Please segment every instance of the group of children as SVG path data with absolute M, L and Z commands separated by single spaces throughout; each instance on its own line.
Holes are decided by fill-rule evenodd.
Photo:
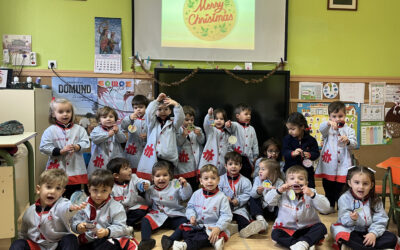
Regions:
M 54 99 L 50 105 L 50 120 L 52 124 L 43 134 L 39 150 L 50 157 L 37 188 L 38 200 L 24 215 L 20 238 L 12 244 L 11 249 L 78 249 L 111 249 L 152 249 L 156 242 L 150 237 L 153 230 L 164 226 L 175 231 L 171 235 L 162 237 L 161 244 L 163 249 L 198 249 L 209 246 L 223 250 L 224 243 L 235 230 L 232 220 L 236 221 L 240 237 L 246 238 L 267 230 L 267 220 L 275 220 L 271 234 L 272 239 L 281 245 L 293 249 L 310 249 L 323 240 L 328 230 L 319 218 L 318 212 L 325 214 L 334 213 L 338 202 L 339 221 L 330 227 L 337 248 L 369 249 L 394 248 L 398 238 L 386 230 L 388 219 L 381 202 L 374 191 L 375 179 L 373 170 L 360 166 L 352 166 L 350 149 L 358 146 L 354 130 L 345 124 L 346 106 L 341 102 L 334 102 L 329 105 L 329 121 L 322 123 L 320 129 L 324 142 L 321 152 L 322 156 L 314 173 L 314 162 L 320 155 L 317 141 L 310 135 L 306 118 L 298 112 L 290 114 L 286 123 L 288 135 L 284 137 L 282 151 L 279 142 L 272 138 L 263 143 L 260 156 L 255 130 L 251 125 L 251 108 L 244 104 L 239 104 L 235 110 L 236 121 L 229 121 L 224 110 L 210 108 L 204 120 L 203 129 L 194 125 L 195 112 L 191 106 L 183 106 L 162 93 L 150 104 L 145 96 L 136 95 L 132 102 L 134 112 L 123 119 L 120 126 L 116 124 L 119 115 L 110 107 L 100 108 L 97 113 L 98 126 L 91 132 L 91 157 L 87 170 L 81 153 L 89 147 L 89 138 L 84 129 L 73 123 L 74 115 L 72 103 L 64 99 Z M 73 193 L 82 189 L 84 183 L 89 197 L 83 202 L 74 205 L 68 199 Z M 326 196 L 316 193 L 314 176 L 322 178 Z M 140 225 L 142 240 L 138 244 L 131 233 Z M 126 143 L 124 150 L 121 143 Z

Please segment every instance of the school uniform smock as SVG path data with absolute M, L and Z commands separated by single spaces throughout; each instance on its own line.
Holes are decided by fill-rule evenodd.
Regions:
M 244 156 L 248 157 L 249 160 L 252 165 L 258 156 L 259 153 L 258 142 L 255 130 L 251 125 L 244 123 L 240 123 L 235 121 L 231 123 L 231 127 L 232 133 L 236 136 L 237 140 L 236 144 L 233 145 L 234 151 L 235 151 Z
M 226 173 L 220 177 L 220 181 L 218 185 L 220 191 L 224 193 L 228 197 L 232 199 L 236 198 L 239 202 L 238 206 L 231 207 L 233 214 L 237 214 L 242 216 L 248 220 L 250 220 L 250 216 L 247 208 L 247 204 L 250 198 L 252 186 L 250 180 L 240 174 L 235 177 L 230 176 Z
M 205 137 L 200 127 L 194 127 L 200 130 L 200 135 L 195 135 L 194 131 L 190 131 L 186 137 L 183 136 L 183 126 L 179 130 L 177 137 L 178 152 L 179 156 L 179 160 L 177 168 L 175 168 L 175 178 L 181 177 L 188 178 L 195 177 L 197 174 L 197 167 L 199 163 L 203 148 L 202 146 L 205 141 Z
M 48 161 L 46 165 L 46 169 L 53 169 L 53 168 L 66 170 L 65 171 L 68 177 L 68 185 L 83 184 L 87 184 L 88 182 L 87 171 L 82 152 L 90 146 L 89 138 L 85 129 L 78 125 L 71 123 L 67 125 L 57 124 L 52 125 L 45 130 L 42 136 L 39 148 L 40 152 L 49 156 Z M 60 150 L 70 144 L 76 144 L 80 146 L 80 150 L 71 154 L 60 155 Z
M 352 165 L 351 158 L 351 153 L 350 149 L 355 149 L 357 146 L 357 139 L 354 130 L 345 124 L 343 128 L 338 128 L 338 130 L 334 130 L 331 126 L 328 126 L 328 122 L 326 121 L 320 124 L 320 131 L 323 137 L 324 143 L 321 151 L 321 155 L 322 155 L 315 173 L 315 177 L 324 178 L 330 181 L 345 183 L 348 170 Z M 340 147 L 338 144 L 340 135 L 345 135 L 348 137 L 350 144 Z
M 206 143 L 203 150 L 198 167 L 198 174 L 200 170 L 204 165 L 211 164 L 217 167 L 219 175 L 223 175 L 226 172 L 224 156 L 228 151 L 232 151 L 232 146 L 228 143 L 228 139 L 230 135 L 230 131 L 226 128 L 219 129 L 213 126 L 213 120 L 210 120 L 210 116 L 207 114 L 204 119 L 203 127 L 207 138 Z
M 126 132 L 128 132 L 128 139 L 124 150 L 126 159 L 128 159 L 130 163 L 132 169 L 134 173 L 136 173 L 138 164 L 143 151 L 146 144 L 146 139 L 142 139 L 139 135 L 147 133 L 147 126 L 144 117 L 138 117 L 132 121 L 129 115 L 122 120 L 121 124 L 121 128 Z M 136 131 L 131 133 L 128 129 L 129 125 L 136 126 Z
M 88 173 L 89 175 L 97 169 L 106 169 L 106 166 L 111 159 L 119 157 L 124 157 L 124 152 L 122 148 L 121 143 L 126 142 L 126 137 L 120 128 L 117 133 L 112 136 L 109 136 L 109 129 L 100 125 L 95 127 L 91 133 L 90 136 L 92 140 L 92 153 L 90 161 L 88 167 Z
M 156 116 L 157 109 L 160 103 L 156 100 L 153 100 L 148 106 L 146 110 L 145 119 L 148 128 L 147 137 L 147 143 L 139 162 L 137 173 L 138 177 L 150 180 L 153 165 L 156 163 L 158 158 L 161 159 L 166 160 L 177 166 L 178 160 L 178 152 L 176 140 L 176 133 L 182 125 L 184 120 L 184 113 L 181 105 L 178 105 L 173 108 L 174 117 L 168 117 L 164 122 Z
M 217 227 L 227 235 L 222 234 L 222 236 L 226 236 L 225 240 L 227 240 L 230 235 L 230 233 L 227 227 L 232 220 L 233 215 L 232 214 L 229 202 L 225 194 L 217 189 L 215 192 L 205 191 L 207 190 L 201 189 L 195 191 L 192 196 L 187 205 L 186 212 L 186 217 L 189 221 L 192 216 L 195 216 L 197 224 L 201 227 L 205 227 L 207 235 L 210 235 L 211 231 L 207 228 L 212 227 Z
M 140 194 L 139 196 L 139 190 L 143 189 L 143 183 L 151 183 L 148 181 L 137 177 L 136 174 L 132 174 L 129 182 L 121 184 L 116 183 L 115 182 L 111 193 L 111 197 L 115 200 L 119 202 L 124 206 L 125 210 L 137 210 L 135 209 L 147 210 L 148 208 L 146 201 Z
M 69 209 L 71 205 L 70 201 L 64 198 L 59 198 L 52 206 L 48 206 L 44 208 L 41 207 L 38 199 L 35 204 L 31 205 L 23 215 L 21 229 L 18 234 L 18 238 L 32 241 L 40 246 L 40 249 L 45 250 L 49 249 L 53 250 L 57 248 L 58 244 L 62 237 L 71 234 L 69 227 L 69 221 L 76 212 L 76 211 L 71 212 Z
M 279 212 L 274 224 L 274 229 L 280 229 L 285 231 L 290 235 L 294 234 L 295 230 L 306 228 L 320 222 L 318 211 L 322 213 L 327 213 L 330 208 L 329 202 L 325 196 L 316 193 L 315 189 L 310 189 L 316 194 L 312 199 L 310 196 L 304 195 L 298 196 L 297 194 L 295 200 L 291 200 L 287 192 L 280 194 L 277 191 L 277 189 L 273 189 L 267 193 L 265 200 L 268 205 L 273 206 L 279 206 Z
M 266 201 L 266 197 L 267 193 L 274 189 L 264 188 L 264 189 L 261 195 L 257 193 L 257 189 L 259 186 L 263 186 L 263 180 L 262 182 L 259 176 L 256 176 L 254 179 L 253 185 L 250 193 L 251 197 L 255 199 L 261 199 L 262 203 L 261 202 L 262 206 L 263 209 L 267 207 L 268 207 L 269 210 L 273 211 L 274 206 L 270 206 Z M 279 178 L 271 185 L 277 189 L 282 185 L 284 184 L 283 180 L 282 180 Z
M 181 186 L 180 182 L 176 179 L 172 179 L 166 188 L 160 189 L 153 185 L 147 190 L 145 195 L 147 203 L 151 205 L 151 211 L 145 217 L 150 223 L 152 230 L 153 230 L 163 225 L 164 222 L 170 217 L 185 216 L 185 207 L 181 205 L 181 202 L 189 199 L 192 194 L 192 189 L 188 182 L 186 187 Z
M 110 233 L 108 238 L 118 239 L 122 237 L 129 237 L 129 231 L 126 225 L 126 215 L 124 207 L 118 202 L 113 199 L 109 196 L 107 200 L 103 204 L 96 208 L 93 201 L 90 197 L 87 200 L 88 204 L 85 208 L 81 210 L 76 213 L 72 220 L 71 227 L 72 231 L 78 234 L 77 227 L 79 224 L 85 222 L 94 224 L 97 229 L 104 228 L 109 229 Z M 78 236 L 79 242 L 84 244 L 89 243 L 97 239 L 96 233 L 91 230 L 89 230 L 84 233 Z

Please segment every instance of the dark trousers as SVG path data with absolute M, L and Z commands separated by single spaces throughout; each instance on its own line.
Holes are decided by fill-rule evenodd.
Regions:
M 233 213 L 233 220 L 237 222 L 238 226 L 238 229 L 239 231 L 246 227 L 250 224 L 250 221 L 246 219 L 246 218 L 240 215 Z
M 371 247 L 373 246 L 368 246 L 368 247 L 363 244 L 364 238 L 365 240 L 364 235 L 365 235 L 369 232 L 362 232 L 353 231 L 350 235 L 349 241 L 347 241 L 341 240 L 341 243 L 354 249 L 394 249 L 396 245 L 397 241 L 397 239 L 396 235 L 388 231 L 385 231 L 383 235 L 379 237 L 376 238 L 376 242 L 374 248 Z
M 289 248 L 293 245 L 300 241 L 305 241 L 310 245 L 308 246 L 312 246 L 319 242 L 320 240 L 324 239 L 324 235 L 327 234 L 327 230 L 324 224 L 320 223 L 317 223 L 310 227 L 305 228 L 294 231 L 296 232 L 291 236 L 286 232 L 284 230 L 278 229 L 274 229 L 271 234 L 271 238 L 275 241 L 281 245 Z
M 126 222 L 128 226 L 132 226 L 143 219 L 143 217 L 147 214 L 147 210 L 137 209 L 133 210 L 128 210 L 126 214 L 127 216 L 127 222 Z
M 195 176 L 196 177 L 186 178 L 185 178 L 189 184 L 190 184 L 193 191 L 193 192 L 199 189 L 199 182 L 197 177 Z
M 182 224 L 187 222 L 187 221 L 186 217 L 180 216 L 178 217 L 170 217 L 163 223 L 162 227 L 165 227 L 174 230 L 180 226 Z M 148 219 L 144 217 L 142 220 L 141 225 L 141 232 L 142 240 L 147 240 L 151 239 L 151 235 L 152 229 L 150 223 Z
M 68 235 L 63 236 L 59 242 L 58 243 L 57 250 L 71 250 L 77 249 L 79 248 L 78 244 L 78 240 L 76 236 L 72 234 L 68 234 Z M 9 249 L 12 250 L 30 250 L 30 247 L 27 240 L 21 239 L 14 241 L 11 245 Z
M 240 171 L 240 175 L 241 174 L 247 178 L 251 181 L 252 181 L 252 176 L 251 178 L 253 171 L 253 167 L 248 157 L 242 155 L 242 167 Z
M 81 191 L 82 189 L 82 185 L 84 185 L 84 190 L 86 194 L 87 195 L 89 196 L 88 188 L 86 184 L 77 184 L 75 185 L 67 185 L 65 189 L 65 192 L 63 193 L 63 197 L 70 199 L 71 195 L 76 191 Z
M 202 248 L 210 247 L 212 246 L 209 240 L 209 236 L 207 235 L 206 230 L 205 228 L 199 229 L 193 229 L 188 231 L 182 230 L 179 226 L 175 231 L 169 238 L 170 240 L 174 241 L 178 241 L 182 239 L 184 239 L 184 240 L 187 245 L 187 249 L 190 250 L 196 250 Z
M 330 181 L 324 178 L 322 180 L 324 191 L 325 189 L 325 195 L 328 200 L 329 200 L 330 204 L 331 207 L 335 207 L 335 202 L 336 204 L 339 198 L 345 185 L 345 183 L 342 183 L 334 181 Z
M 256 216 L 261 215 L 267 220 L 275 220 L 278 214 L 279 209 L 276 205 L 271 213 L 268 208 L 269 207 L 267 207 L 263 209 L 262 207 L 262 203 L 261 198 L 256 198 L 250 197 L 249 201 L 250 215 L 254 218 L 256 218 Z
M 85 244 L 82 245 L 78 248 L 81 250 L 120 250 L 122 249 L 118 240 L 114 239 L 102 238 L 101 239 L 97 239 L 92 242 Z

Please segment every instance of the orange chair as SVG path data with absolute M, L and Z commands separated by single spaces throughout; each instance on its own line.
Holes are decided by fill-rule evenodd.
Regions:
M 383 204 L 384 209 L 386 204 L 385 205 L 386 196 L 389 196 L 390 194 L 390 187 L 386 185 L 388 180 L 389 170 L 388 168 L 385 173 L 383 178 L 382 185 L 375 185 L 375 193 L 381 197 Z M 393 193 L 396 198 L 399 199 L 400 194 L 400 190 L 397 186 L 393 186 Z M 385 190 L 385 192 L 382 191 Z
M 388 173 L 388 179 L 390 194 L 390 207 L 388 217 L 389 215 L 389 221 L 392 215 L 393 215 L 394 220 L 397 225 L 398 229 L 398 235 L 400 232 L 400 223 L 399 219 L 400 213 L 400 205 L 399 196 L 396 197 L 395 193 L 394 195 L 395 186 L 393 185 L 400 185 L 400 168 L 398 167 L 388 167 L 387 171 Z

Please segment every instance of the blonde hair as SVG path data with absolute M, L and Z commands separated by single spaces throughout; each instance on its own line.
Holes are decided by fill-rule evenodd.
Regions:
M 287 169 L 286 174 L 286 178 L 287 178 L 289 174 L 299 173 L 303 174 L 306 180 L 308 179 L 308 174 L 305 168 L 299 165 L 294 165 Z
M 260 161 L 259 165 L 261 168 L 261 164 L 265 164 L 265 166 L 268 170 L 268 178 L 274 185 L 278 178 L 282 178 L 281 176 L 280 165 L 278 161 L 271 159 L 264 158 Z
M 64 189 L 68 182 L 68 177 L 65 171 L 61 169 L 48 169 L 50 170 L 45 170 L 40 176 L 39 182 L 39 186 L 43 185 L 44 184 L 52 184 L 59 183 Z
M 217 176 L 220 176 L 218 175 L 218 171 L 217 167 L 211 164 L 206 164 L 208 165 L 204 165 L 200 170 L 200 179 L 202 175 L 202 174 L 207 172 L 211 172 Z
M 56 106 L 56 104 L 68 104 L 71 106 L 72 114 L 70 122 L 73 122 L 75 118 L 74 106 L 73 105 L 68 99 L 62 98 L 56 98 L 51 101 L 49 105 L 49 123 L 54 124 L 55 124 L 56 120 L 55 115 L 54 117 L 54 113 Z

